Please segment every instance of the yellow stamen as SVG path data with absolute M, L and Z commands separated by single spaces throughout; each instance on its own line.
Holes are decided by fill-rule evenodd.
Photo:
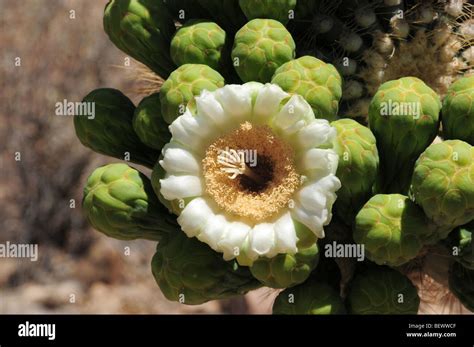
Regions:
M 276 214 L 287 206 L 293 194 L 300 184 L 300 177 L 295 169 L 293 149 L 285 142 L 276 136 L 268 126 L 255 126 L 248 122 L 244 122 L 237 129 L 219 138 L 209 146 L 202 162 L 206 189 L 206 193 L 210 195 L 220 208 L 233 215 L 254 222 L 260 222 Z M 246 161 L 245 154 L 255 153 L 256 164 Z

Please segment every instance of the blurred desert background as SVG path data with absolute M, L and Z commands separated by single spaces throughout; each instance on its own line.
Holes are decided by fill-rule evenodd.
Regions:
M 0 258 L 0 313 L 269 313 L 275 293 L 265 289 L 250 294 L 246 297 L 194 306 L 188 306 L 167 301 L 161 293 L 151 274 L 150 262 L 155 246 L 153 242 L 121 242 L 106 237 L 88 227 L 81 213 L 82 188 L 87 177 L 95 167 L 116 160 L 95 154 L 81 145 L 74 133 L 72 117 L 55 115 L 55 104 L 66 99 L 73 102 L 80 101 L 91 90 L 101 87 L 119 88 L 137 104 L 141 97 L 139 93 L 140 88 L 135 65 L 124 66 L 126 56 L 109 41 L 102 28 L 103 8 L 108 0 L 0 0 L 0 35 L 1 51 L 0 80 L 0 243 L 37 243 L 39 248 L 39 259 L 35 263 L 28 259 Z M 76 208 L 70 208 L 71 199 L 75 200 Z M 21 161 L 14 160 L 19 152 Z

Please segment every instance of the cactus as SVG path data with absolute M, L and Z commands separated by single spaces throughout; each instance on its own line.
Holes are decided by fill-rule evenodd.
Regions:
M 446 139 L 460 139 L 474 146 L 474 76 L 462 78 L 452 84 L 443 103 L 442 116 L 443 133 Z
M 345 308 L 342 300 L 337 292 L 327 284 L 323 282 L 318 282 L 314 280 L 308 280 L 305 283 L 295 287 L 284 290 L 277 297 L 273 306 L 273 314 L 305 314 L 314 315 L 341 314 L 345 313 Z
M 310 56 L 305 56 L 288 62 L 284 64 L 276 70 L 271 82 L 278 85 L 287 92 L 300 94 L 306 99 L 313 109 L 316 118 L 321 118 L 329 120 L 334 120 L 338 114 L 339 101 L 342 95 L 341 84 L 341 77 L 335 68 L 331 64 L 327 64 L 320 60 Z
M 224 67 L 226 37 L 225 31 L 217 24 L 212 22 L 201 20 L 190 20 L 177 30 L 171 42 L 170 50 L 171 58 L 178 67 L 185 64 L 202 64 L 207 65 L 216 70 Z
M 251 81 L 266 82 L 270 82 L 275 71 L 278 67 L 294 58 L 295 54 L 295 44 L 291 35 L 283 25 L 275 20 L 267 19 L 254 19 L 247 23 L 236 33 L 234 41 L 234 46 L 232 50 L 232 59 L 236 70 L 240 78 L 245 82 Z
M 105 8 L 103 24 L 105 31 L 113 43 L 121 50 L 144 64 L 161 77 L 166 78 L 174 70 L 174 65 L 169 55 L 169 47 L 171 38 L 175 30 L 174 24 L 172 18 L 161 1 L 147 0 L 110 0 Z
M 159 156 L 159 152 L 144 145 L 134 131 L 133 122 L 135 107 L 131 101 L 123 94 L 119 91 L 115 89 L 104 88 L 94 90 L 84 97 L 83 102 L 94 104 L 95 113 L 94 117 L 76 116 L 74 119 L 74 123 L 76 134 L 83 145 L 99 153 L 111 156 L 116 158 L 133 162 L 150 167 L 153 167 Z
M 439 127 L 439 114 L 441 107 L 441 103 L 437 94 L 422 81 L 417 78 L 405 77 L 398 80 L 386 82 L 380 87 L 372 100 L 369 109 L 369 126 L 377 140 L 377 145 L 382 158 L 381 166 L 382 178 L 380 190 L 385 193 L 396 193 L 407 194 L 415 162 L 418 157 L 435 138 Z
M 206 65 L 200 64 L 185 64 L 176 69 L 162 85 L 160 93 L 161 109 L 164 120 L 169 124 L 173 122 L 179 115 L 183 114 L 186 108 L 193 97 L 198 95 L 204 90 L 212 91 L 224 85 L 224 78 L 216 71 Z
M 416 289 L 407 277 L 404 276 L 395 270 L 385 267 L 372 267 L 356 275 L 355 279 L 351 282 L 351 288 L 347 299 L 350 313 L 355 314 L 417 314 L 420 301 Z
M 169 140 L 171 136 L 169 132 L 168 127 L 163 118 L 161 112 L 161 105 L 159 92 L 145 98 L 140 102 L 135 110 L 133 120 L 133 127 L 135 132 L 142 142 L 149 147 L 154 149 L 160 151 Z
M 319 258 L 319 251 L 317 245 L 313 244 L 311 247 L 304 249 L 293 255 L 289 254 L 280 254 L 272 258 L 261 258 L 254 262 L 250 268 L 251 274 L 264 285 L 273 288 L 289 288 L 306 281 L 313 269 L 317 266 Z
M 379 173 L 379 157 L 374 136 L 370 130 L 355 121 L 351 119 L 341 119 L 331 123 L 332 126 L 336 128 L 337 132 L 334 147 L 339 157 L 339 163 L 336 175 L 341 181 L 342 186 L 338 193 L 338 198 L 335 204 L 335 210 L 338 215 L 349 224 L 351 224 L 355 215 L 372 194 L 375 183 Z
M 431 232 L 432 228 L 422 210 L 405 196 L 398 194 L 393 194 L 387 195 L 379 194 L 372 197 L 357 214 L 355 222 L 354 235 L 354 239 L 357 243 L 365 245 L 365 249 L 367 258 L 380 265 L 399 266 L 408 262 L 416 257 L 422 248 L 424 239 L 431 237 Z
M 258 288 L 259 284 L 251 275 L 247 268 L 241 267 L 234 261 L 227 262 L 223 260 L 205 244 L 195 239 L 189 239 L 181 230 L 167 235 L 158 245 L 152 261 L 152 271 L 156 281 L 163 293 L 169 300 L 178 301 L 184 304 L 193 305 L 201 304 L 210 300 L 222 299 L 243 294 L 250 290 Z
M 125 164 L 118 163 L 99 167 L 89 176 L 84 192 L 83 209 L 90 224 L 103 233 L 108 236 L 123 240 L 131 240 L 140 238 L 152 240 L 161 240 L 166 233 L 175 232 L 178 228 L 177 224 L 159 202 L 154 193 L 149 180 L 145 175 Z
M 250 0 L 239 0 L 240 7 L 246 16 L 249 21 L 256 18 L 264 18 L 273 19 L 279 21 L 283 24 L 287 23 L 289 19 L 293 17 L 293 11 L 297 3 L 297 0 L 261 0 L 257 2 Z
M 446 233 L 444 237 L 454 228 L 467 223 L 474 219 L 474 148 L 467 143 L 459 140 L 448 140 L 441 143 L 430 145 L 417 160 L 412 180 L 412 190 L 415 202 L 422 207 L 426 215 Z
M 151 179 L 125 164 L 112 164 L 97 168 L 87 180 L 82 208 L 90 224 L 105 235 L 126 241 L 141 238 L 159 242 L 151 266 L 156 282 L 167 299 L 191 305 L 241 295 L 261 286 L 283 289 L 273 307 L 274 314 L 416 314 L 421 301 L 410 279 L 414 269 L 424 271 L 433 252 L 450 247 L 454 252 L 445 258 L 451 267 L 448 280 L 450 289 L 468 309 L 473 309 L 470 278 L 472 270 L 471 224 L 474 218 L 474 172 L 470 117 L 474 55 L 472 43 L 472 5 L 463 0 L 446 2 L 290 0 L 267 1 L 227 0 L 110 0 L 104 11 L 104 29 L 113 43 L 125 53 L 149 67 L 137 76 L 144 79 L 146 95 L 136 107 L 120 90 L 97 89 L 83 99 L 96 107 L 92 118 L 76 116 L 74 122 L 79 141 L 96 152 L 152 168 Z M 346 252 L 363 247 L 369 261 L 358 263 Z M 412 116 L 399 106 L 412 102 Z

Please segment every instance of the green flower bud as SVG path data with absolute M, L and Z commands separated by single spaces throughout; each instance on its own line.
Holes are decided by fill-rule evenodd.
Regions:
M 159 152 L 148 147 L 143 144 L 135 132 L 133 126 L 133 120 L 135 108 L 132 102 L 123 94 L 119 90 L 105 88 L 103 89 L 97 89 L 89 93 L 82 101 L 86 103 L 93 103 L 95 108 L 95 114 L 93 118 L 76 115 L 74 118 L 74 123 L 76 134 L 83 145 L 99 153 L 120 159 L 129 161 L 152 168 L 159 156 Z
M 163 118 L 169 125 L 178 117 L 184 113 L 188 104 L 194 97 L 198 95 L 204 90 L 213 91 L 224 86 L 224 78 L 216 71 L 206 65 L 198 64 L 185 64 L 176 69 L 163 84 L 160 91 L 161 110 Z
M 341 187 L 337 193 L 337 199 L 334 207 L 337 214 L 351 224 L 355 215 L 372 194 L 373 188 L 378 174 L 379 162 L 379 158 L 375 138 L 371 131 L 366 127 L 351 119 L 341 119 L 330 124 L 337 130 L 337 136 L 334 142 L 334 149 L 339 156 L 339 161 L 336 174 L 341 182 Z
M 270 81 L 277 68 L 294 58 L 295 54 L 295 43 L 291 35 L 288 31 L 280 22 L 269 19 L 254 19 L 243 26 L 235 35 L 234 44 L 232 51 L 232 58 L 235 69 L 241 79 L 245 82 L 256 81 L 265 83 Z
M 133 119 L 133 127 L 136 133 L 142 142 L 149 147 L 160 151 L 165 144 L 169 142 L 171 135 L 168 129 L 168 124 L 163 119 L 161 112 L 160 93 L 155 93 L 142 99 L 135 111 Z
M 271 258 L 261 257 L 254 261 L 250 269 L 252 275 L 260 281 L 263 285 L 273 288 L 288 288 L 297 285 L 306 281 L 318 264 L 320 259 L 319 248 L 317 244 L 317 238 L 313 232 L 304 225 L 293 219 L 298 240 L 296 244 L 298 251 L 294 254 L 279 254 Z M 246 263 L 245 259 L 238 259 L 241 264 Z
M 168 213 L 159 202 L 154 193 L 149 180 L 145 175 L 125 164 L 117 163 L 103 166 L 98 168 L 90 175 L 84 188 L 83 209 L 87 219 L 94 228 L 108 236 L 122 240 L 144 239 L 155 240 L 160 240 L 165 233 L 179 231 L 179 227 L 176 221 L 176 217 Z
M 397 271 L 386 267 L 373 266 L 360 273 L 357 274 L 351 284 L 350 291 L 347 298 L 349 310 L 350 314 L 417 314 L 419 306 L 420 300 L 417 293 L 417 289 L 413 285 L 408 278 Z
M 464 77 L 458 80 L 450 86 L 448 93 L 443 103 L 442 114 L 443 133 L 446 139 L 459 139 L 474 145 L 474 76 Z
M 467 143 L 459 140 L 450 140 L 430 145 L 417 161 L 412 180 L 412 190 L 415 202 L 421 206 L 427 216 L 443 229 L 444 238 L 454 227 L 469 223 L 474 217 L 474 148 Z
M 341 78 L 335 67 L 311 56 L 304 56 L 297 59 L 289 61 L 277 69 L 273 77 L 271 82 L 277 84 L 286 92 L 300 94 L 311 106 L 314 112 L 316 118 L 322 118 L 330 120 L 334 120 L 338 112 L 339 101 L 342 95 Z
M 442 106 L 438 95 L 421 80 L 414 77 L 405 77 L 400 79 L 387 82 L 380 87 L 373 98 L 369 108 L 369 125 L 376 138 L 381 160 L 382 185 L 381 192 L 386 193 L 396 193 L 407 194 L 415 162 L 419 156 L 435 138 L 439 127 L 439 113 Z
M 150 0 L 110 0 L 105 8 L 103 21 L 104 29 L 112 42 L 121 50 L 135 59 L 146 65 L 161 77 L 166 78 L 175 67 L 169 55 L 169 46 L 171 38 L 175 30 L 174 22 L 162 1 Z
M 319 257 L 319 249 L 315 242 L 311 247 L 302 249 L 297 254 L 279 254 L 272 258 L 262 257 L 256 260 L 250 268 L 252 275 L 260 281 L 265 286 L 273 288 L 288 288 L 304 282 L 309 276 L 318 263 Z
M 273 306 L 273 314 L 294 314 L 317 315 L 340 314 L 345 314 L 345 309 L 344 304 L 338 293 L 329 285 L 325 283 L 310 279 L 304 283 L 294 287 L 282 291 L 277 297 Z
M 236 261 L 224 261 L 221 254 L 215 252 L 205 244 L 194 238 L 189 238 L 180 230 L 166 236 L 158 245 L 152 261 L 152 273 L 161 290 L 167 299 L 190 305 L 201 304 L 211 300 L 223 299 L 236 295 L 242 295 L 260 286 L 250 273 L 247 267 L 240 267 Z
M 364 245 L 367 258 L 380 265 L 399 266 L 409 261 L 417 256 L 423 245 L 423 239 L 430 235 L 431 227 L 421 208 L 411 201 L 408 197 L 398 194 L 392 194 L 388 195 L 378 194 L 371 198 L 358 213 L 355 220 L 354 239 L 357 243 Z
M 285 25 L 290 19 L 294 17 L 293 11 L 296 5 L 297 0 L 261 0 L 257 2 L 254 0 L 238 0 L 241 8 L 248 20 L 251 20 L 257 18 L 268 18 L 273 19 L 279 21 Z
M 228 58 L 225 54 L 226 33 L 220 26 L 213 22 L 201 20 L 190 20 L 177 30 L 171 42 L 170 53 L 175 64 L 179 66 L 186 64 L 202 64 L 207 65 L 216 70 L 223 67 L 224 63 L 224 58 Z

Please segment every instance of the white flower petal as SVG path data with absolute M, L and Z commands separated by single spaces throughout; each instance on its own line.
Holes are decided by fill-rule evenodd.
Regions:
M 300 129 L 297 135 L 297 141 L 299 148 L 303 150 L 320 146 L 330 144 L 335 137 L 337 133 L 335 128 L 331 126 L 327 120 L 323 119 L 315 119 L 304 127 Z
M 220 240 L 217 246 L 219 251 L 223 252 L 223 256 L 225 260 L 229 260 L 235 258 L 241 253 L 245 251 L 245 242 L 248 238 L 249 234 L 251 230 L 250 226 L 245 223 L 236 221 L 234 222 L 228 223 L 225 232 L 225 237 Z
M 335 151 L 331 149 L 312 148 L 312 149 L 306 151 L 298 160 L 298 170 L 313 179 L 317 179 L 325 176 L 329 174 L 335 174 L 337 170 L 338 162 L 339 158 Z
M 341 186 L 339 179 L 334 175 L 331 174 L 315 182 L 311 182 L 300 189 L 295 195 L 295 205 L 291 212 L 293 217 L 305 225 L 314 232 L 316 236 L 320 238 L 324 237 L 324 233 L 323 226 L 329 224 L 332 217 L 331 210 L 334 203 L 337 197 L 335 193 Z
M 201 241 L 207 244 L 213 249 L 217 251 L 218 249 L 218 244 L 225 234 L 225 229 L 229 223 L 223 215 L 217 214 L 210 218 L 207 222 L 201 233 L 196 237 Z
M 214 213 L 204 198 L 197 198 L 189 202 L 183 210 L 180 215 L 177 219 L 178 224 L 179 224 L 188 237 L 193 237 L 198 235 L 201 233 L 207 222 L 210 219 L 214 216 Z
M 268 121 L 272 117 L 277 114 L 281 101 L 285 98 L 289 96 L 289 94 L 283 91 L 278 85 L 272 84 L 267 83 L 260 89 L 256 98 L 254 108 L 254 120 L 264 123 Z
M 262 223 L 255 225 L 250 234 L 249 243 L 249 254 L 254 253 L 260 256 L 264 255 L 268 257 L 274 256 L 278 253 L 275 248 L 274 225 L 273 223 Z
M 202 118 L 194 117 L 188 108 L 185 113 L 177 118 L 169 127 L 173 140 L 180 143 L 192 151 L 199 153 L 206 149 L 205 147 L 209 142 L 216 130 L 213 124 L 201 117 Z
M 275 234 L 276 247 L 279 253 L 288 253 L 293 254 L 297 252 L 297 248 L 296 244 L 298 239 L 293 221 L 290 212 L 287 212 L 276 221 L 274 226 Z
M 299 120 L 283 130 L 282 133 L 283 136 L 288 139 L 294 134 L 296 133 L 305 126 L 306 122 L 305 120 Z
M 201 171 L 201 166 L 199 161 L 194 154 L 187 150 L 177 143 L 172 142 L 165 145 L 162 151 L 164 159 L 160 160 L 160 164 L 167 173 L 172 174 L 182 174 L 199 175 Z
M 244 87 L 248 89 L 251 97 L 252 102 L 253 100 L 254 102 L 260 90 L 261 89 L 262 89 L 264 85 L 262 83 L 254 81 L 251 81 L 244 84 L 243 85 Z
M 317 181 L 305 186 L 298 191 L 296 195 L 298 199 L 301 203 L 304 208 L 312 213 L 317 214 L 323 209 L 334 203 L 335 199 L 335 194 L 333 193 L 339 189 L 341 185 L 339 179 L 333 175 L 329 175 Z
M 309 211 L 305 210 L 301 204 L 296 202 L 291 212 L 293 218 L 297 220 L 303 224 L 307 227 L 319 238 L 324 238 L 324 231 L 323 226 L 328 216 L 327 210 L 321 210 L 321 216 L 314 215 Z
M 335 151 L 330 151 L 328 154 L 329 163 L 330 173 L 335 175 L 337 171 L 339 161 L 339 157 Z
M 201 196 L 203 191 L 203 185 L 200 177 L 195 176 L 191 175 L 186 175 L 180 176 L 170 175 L 160 180 L 160 191 L 164 198 L 168 200 L 180 199 L 185 198 L 192 197 Z
M 205 90 L 199 96 L 195 97 L 197 109 L 197 116 L 205 119 L 209 122 L 214 124 L 221 129 L 225 129 L 230 117 L 227 116 L 222 106 L 216 98 L 213 92 Z
M 227 85 L 215 91 L 214 94 L 216 98 L 222 106 L 227 116 L 233 118 L 235 122 L 247 120 L 251 117 L 251 112 L 252 108 L 251 103 L 251 98 L 252 88 L 244 85 Z M 235 124 L 238 126 L 238 123 Z
M 281 131 L 285 132 L 292 132 L 296 131 L 300 129 L 308 122 L 314 119 L 314 115 L 313 111 L 308 103 L 299 95 L 293 95 L 287 103 L 282 107 L 280 111 L 275 117 L 273 122 L 273 126 Z

